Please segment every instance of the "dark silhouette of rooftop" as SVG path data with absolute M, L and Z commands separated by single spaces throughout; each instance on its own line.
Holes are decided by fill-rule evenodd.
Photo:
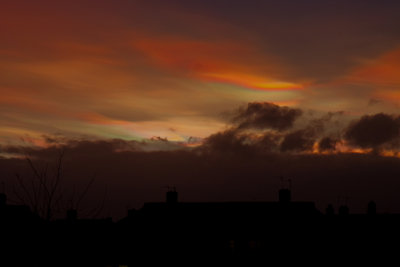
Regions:
M 367 214 L 370 215 L 376 215 L 376 203 L 374 201 L 370 201 L 368 204 L 367 210 Z
M 267 202 L 179 202 L 178 193 L 175 189 L 167 191 L 165 202 L 146 202 L 140 210 L 129 210 L 127 217 L 114 224 L 110 218 L 96 219 L 80 219 L 77 210 L 68 210 L 65 218 L 50 222 L 42 220 L 31 212 L 27 206 L 8 205 L 6 196 L 0 193 L 0 226 L 7 230 L 3 237 L 3 241 L 11 246 L 5 250 L 5 260 L 13 259 L 19 266 L 30 265 L 35 255 L 42 255 L 44 250 L 53 257 L 67 260 L 57 266 L 67 266 L 76 265 L 75 259 L 79 259 L 88 266 L 118 266 L 122 264 L 130 266 L 140 259 L 150 260 L 158 257 L 219 258 L 226 262 L 235 262 L 238 258 L 269 260 L 283 259 L 288 254 L 300 256 L 309 255 L 311 251 L 316 254 L 329 256 L 331 252 L 337 250 L 336 243 L 342 243 L 341 249 L 350 249 L 350 245 L 369 251 L 379 251 L 388 244 L 387 239 L 400 238 L 400 215 L 376 214 L 376 205 L 374 201 L 367 204 L 367 214 L 350 214 L 348 206 L 340 206 L 336 216 L 333 205 L 329 205 L 325 215 L 317 210 L 313 202 L 292 201 L 290 188 L 283 188 L 278 193 L 277 201 Z M 42 266 L 54 266 L 54 262 L 45 257 L 36 258 L 36 263 Z M 376 240 L 384 245 L 377 246 Z M 21 241 L 26 245 L 18 246 Z M 28 256 L 18 257 L 21 253 Z
M 0 193 L 0 223 L 15 224 L 27 224 L 32 223 L 37 220 L 38 220 L 37 215 L 36 217 L 34 213 L 32 213 L 29 207 L 25 205 L 11 205 L 7 204 L 7 197 L 4 193 Z
M 304 217 L 320 215 L 313 202 L 295 202 L 291 201 L 291 192 L 287 189 L 281 189 L 279 192 L 279 201 L 275 202 L 178 202 L 178 194 L 175 190 L 166 192 L 166 202 L 145 203 L 143 207 L 140 211 L 144 216 L 159 216 L 172 215 L 178 217 L 183 216 L 187 218 L 204 219 L 211 218 L 221 220 L 235 220 L 239 221 L 244 218 L 248 219 L 271 219 L 278 218 L 282 216 L 291 216 Z

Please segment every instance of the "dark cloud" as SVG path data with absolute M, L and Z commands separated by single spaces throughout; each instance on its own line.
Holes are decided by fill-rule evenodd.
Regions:
M 292 127 L 294 122 L 302 113 L 301 109 L 296 109 L 284 106 L 283 107 L 270 103 L 265 102 L 261 103 L 254 102 L 252 103 L 248 103 L 247 107 L 240 109 L 238 113 L 234 118 L 233 121 L 239 129 L 274 129 L 280 131 L 286 130 Z
M 325 137 L 321 139 L 318 144 L 318 147 L 320 151 L 330 151 L 335 150 L 338 140 L 335 139 L 330 137 Z
M 248 152 L 265 154 L 266 153 L 277 152 L 294 153 L 311 151 L 316 141 L 322 138 L 328 132 L 329 135 L 333 134 L 331 128 L 335 128 L 334 131 L 341 131 L 337 124 L 344 112 L 329 112 L 322 114 L 318 114 L 313 111 L 309 111 L 302 116 L 300 121 L 296 119 L 303 114 L 302 110 L 283 106 L 283 107 L 270 103 L 250 103 L 244 108 L 239 109 L 238 113 L 232 122 L 230 130 L 214 134 L 207 138 L 203 146 L 214 151 L 229 153 L 239 153 Z M 294 128 L 291 132 L 287 130 Z
M 339 117 L 343 115 L 343 111 L 339 111 L 337 112 L 328 112 L 320 117 L 319 118 L 311 119 L 307 126 L 308 129 L 313 131 L 316 133 L 322 133 L 325 129 L 328 124 L 332 122 L 335 123 L 337 123 L 338 122 L 333 120 L 334 117 Z
M 219 132 L 210 136 L 206 138 L 204 143 L 201 149 L 208 152 L 229 153 L 233 153 L 237 154 L 246 153 L 246 154 L 251 151 L 253 145 L 249 134 L 242 133 L 235 128 L 231 128 L 222 132 Z
M 364 148 L 378 148 L 383 145 L 394 141 L 399 138 L 400 124 L 400 117 L 381 113 L 373 115 L 366 115 L 362 117 L 358 120 L 350 124 L 346 130 L 344 135 L 345 139 L 349 141 L 353 145 L 358 146 Z
M 379 104 L 383 103 L 382 102 L 382 100 L 374 98 L 371 98 L 368 102 L 368 106 L 373 106 Z
M 26 148 L 22 146 L 12 146 L 2 145 L 4 146 L 0 146 L 0 151 L 1 153 L 14 154 L 24 154 L 26 150 Z
M 283 140 L 280 146 L 281 151 L 285 152 L 288 151 L 297 151 L 299 152 L 304 151 L 308 151 L 312 149 L 315 140 L 314 137 L 314 133 L 304 129 L 288 133 L 283 139 Z
M 238 114 L 233 121 L 229 130 L 215 134 L 206 139 L 205 147 L 215 151 L 234 153 L 244 153 L 244 151 L 254 153 L 269 153 L 273 152 L 300 153 L 312 151 L 317 142 L 319 151 L 335 151 L 338 143 L 368 149 L 372 148 L 374 152 L 381 153 L 382 149 L 390 149 L 395 152 L 400 148 L 400 116 L 381 113 L 373 115 L 366 115 L 348 125 L 344 112 L 329 112 L 317 115 L 312 111 L 305 113 L 300 120 L 295 120 L 302 114 L 302 110 L 279 106 L 269 103 L 249 103 L 247 107 L 240 109 Z
M 0 146 L 0 153 L 4 154 L 8 154 L 20 157 L 27 157 L 46 159 L 50 159 L 59 153 L 56 151 L 64 151 L 69 154 L 74 155 L 93 157 L 107 153 L 126 152 L 143 151 L 141 152 L 160 151 L 187 150 L 190 148 L 185 147 L 185 143 L 168 141 L 166 138 L 156 137 L 140 141 L 133 140 L 111 139 L 101 140 L 93 139 L 95 140 L 81 138 L 79 139 L 71 139 L 61 136 L 43 136 L 44 140 L 47 144 L 46 148 L 34 146 L 35 145 L 16 145 Z M 190 139 L 188 143 L 194 141 L 198 139 Z
M 281 141 L 284 136 L 282 133 L 274 131 L 268 131 L 260 135 L 246 133 L 235 128 L 232 128 L 225 131 L 214 134 L 207 138 L 205 140 L 202 146 L 198 150 L 206 153 L 209 155 L 218 154 L 228 156 L 237 155 L 246 156 L 264 156 L 273 153 L 279 152 L 279 148 Z
M 267 132 L 264 136 L 260 137 L 255 144 L 259 149 L 259 151 L 268 152 L 277 152 L 279 149 L 279 145 L 281 138 L 282 140 L 282 135 L 278 133 L 271 132 Z

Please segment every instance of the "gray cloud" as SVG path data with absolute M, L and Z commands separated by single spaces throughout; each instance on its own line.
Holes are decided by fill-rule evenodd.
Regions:
M 219 153 L 223 153 L 227 154 L 230 153 L 239 154 L 248 153 L 253 150 L 254 150 L 253 146 L 253 142 L 251 139 L 251 135 L 243 133 L 240 133 L 236 128 L 232 128 L 212 135 L 205 139 L 204 143 L 201 149 L 204 152 Z
M 272 129 L 276 130 L 281 131 L 289 129 L 293 126 L 294 121 L 302 114 L 302 110 L 283 106 L 283 107 L 270 103 L 265 102 L 261 103 L 254 102 L 252 103 L 248 103 L 247 107 L 243 108 L 239 110 L 237 115 L 233 119 L 234 124 L 237 125 L 238 129 Z
M 362 117 L 358 120 L 351 123 L 345 131 L 344 137 L 352 144 L 359 147 L 366 148 L 378 148 L 383 145 L 394 141 L 400 137 L 400 117 L 398 116 L 390 115 L 382 113 L 380 113 L 373 115 L 366 115 Z
M 285 135 L 282 142 L 280 146 L 281 151 L 285 152 L 288 151 L 298 151 L 298 152 L 311 150 L 315 141 L 313 132 L 312 132 L 305 130 L 298 130 L 293 132 L 292 132 Z
M 214 134 L 206 140 L 205 146 L 212 150 L 223 152 L 224 151 L 242 153 L 243 151 L 259 153 L 283 152 L 288 153 L 299 153 L 311 151 L 317 142 L 319 151 L 335 151 L 338 143 L 345 143 L 351 146 L 367 149 L 372 148 L 375 153 L 380 153 L 381 149 L 391 149 L 397 151 L 400 147 L 400 116 L 381 113 L 363 116 L 351 122 L 344 112 L 328 112 L 322 115 L 312 111 L 304 112 L 300 109 L 284 107 L 269 103 L 249 103 L 246 107 L 239 110 L 230 125 L 230 129 L 224 132 Z
M 330 151 L 335 150 L 338 140 L 335 139 L 330 137 L 325 137 L 321 139 L 318 144 L 318 147 L 320 151 Z

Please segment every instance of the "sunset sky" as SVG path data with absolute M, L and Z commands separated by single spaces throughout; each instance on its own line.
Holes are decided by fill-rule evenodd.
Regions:
M 11 1 L 3 0 L 1 5 L 0 44 L 0 138 L 1 143 L 16 144 L 22 139 L 39 144 L 44 135 L 59 135 L 70 137 L 138 139 L 158 136 L 173 141 L 187 141 L 189 137 L 206 137 L 224 127 L 223 114 L 249 102 L 267 102 L 317 111 L 343 111 L 350 116 L 377 112 L 393 112 L 398 109 L 400 78 L 400 21 L 398 17 L 400 6 L 398 1 L 349 1 L 322 2 L 318 1 L 226 1 Z
M 60 1 L 40 0 L 1 0 L 0 11 L 0 153 L 5 158 L 21 156 L 28 151 L 48 150 L 59 144 L 76 148 L 83 144 L 109 144 L 113 151 L 147 151 L 191 149 L 225 154 L 250 147 L 266 147 L 269 152 L 288 154 L 372 153 L 376 157 L 398 156 L 400 149 L 400 0 L 369 0 L 333 1 L 307 0 L 302 1 L 162 0 L 79 0 Z

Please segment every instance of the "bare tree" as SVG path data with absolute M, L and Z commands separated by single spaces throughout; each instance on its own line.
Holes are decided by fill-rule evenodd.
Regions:
M 63 183 L 64 175 L 64 168 L 63 163 L 65 151 L 61 150 L 57 156 L 55 162 L 52 164 L 46 163 L 42 166 L 40 166 L 32 160 L 30 156 L 26 156 L 25 159 L 28 164 L 31 173 L 28 177 L 24 177 L 18 173 L 15 174 L 16 180 L 16 185 L 13 186 L 13 195 L 16 199 L 14 202 L 21 204 L 28 205 L 34 213 L 38 214 L 44 220 L 49 221 L 54 218 L 54 215 L 63 211 L 74 209 L 75 211 L 79 209 L 85 197 L 94 183 L 95 176 L 92 177 L 82 191 L 78 192 L 74 184 L 73 187 L 72 192 L 67 190 Z M 104 206 L 105 200 L 105 195 L 104 198 L 100 204 L 92 211 L 92 216 L 96 216 L 100 213 Z
M 102 211 L 103 211 L 106 200 L 106 189 L 103 195 L 102 199 L 97 205 L 93 207 L 89 210 L 85 210 L 82 206 L 82 204 L 90 189 L 94 183 L 96 174 L 95 176 L 94 174 L 82 191 L 79 192 L 76 188 L 76 186 L 74 183 L 73 188 L 68 197 L 66 210 L 75 210 L 85 214 L 87 217 L 96 218 L 99 216 Z

